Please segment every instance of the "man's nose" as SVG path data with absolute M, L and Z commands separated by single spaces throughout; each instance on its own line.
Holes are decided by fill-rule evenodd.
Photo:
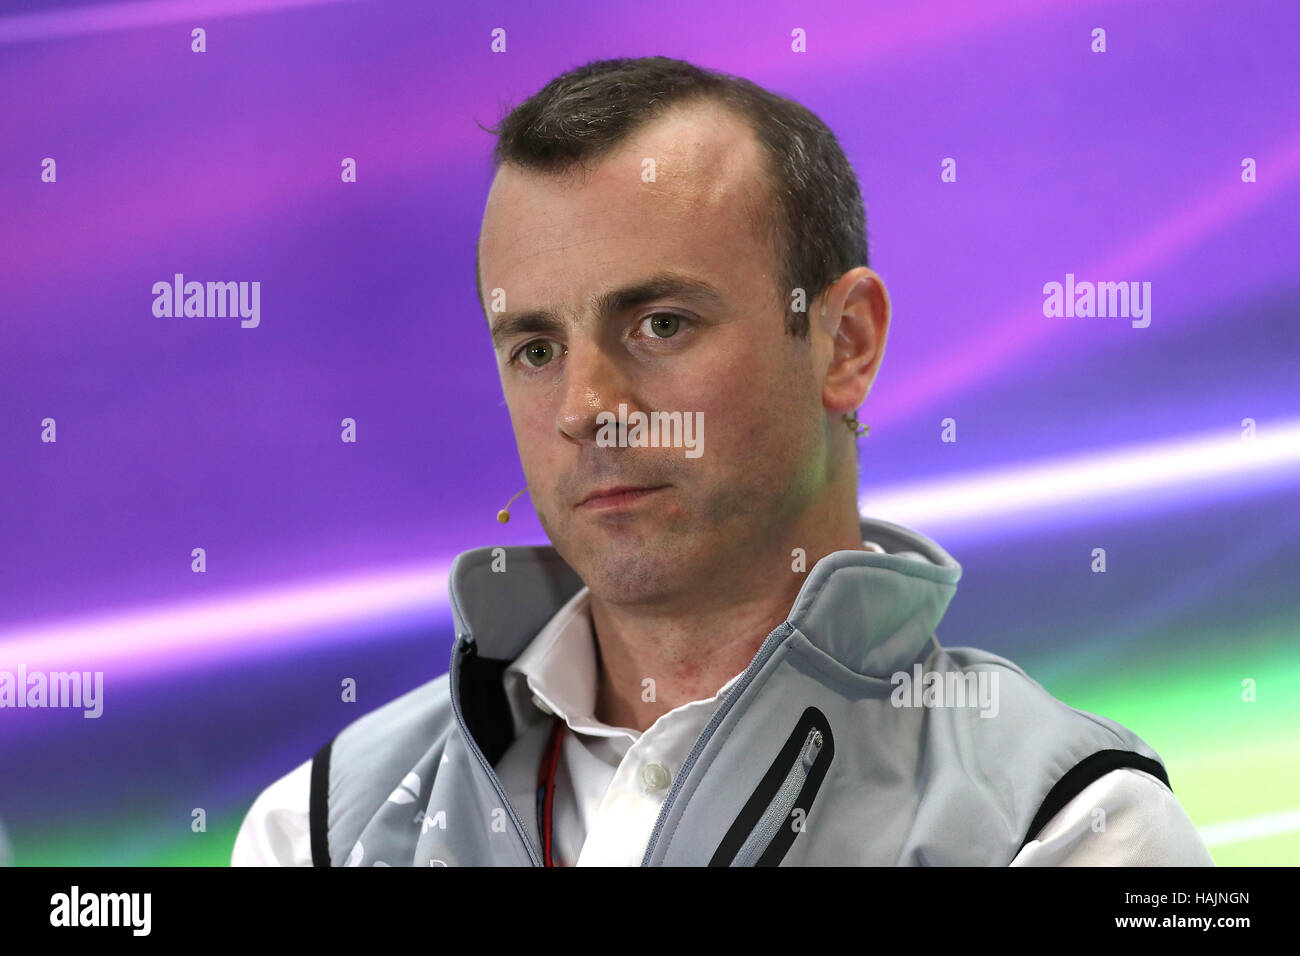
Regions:
M 619 403 L 629 404 L 630 381 L 615 359 L 595 343 L 570 343 L 566 358 L 562 385 L 563 393 L 557 415 L 557 428 L 565 435 L 577 441 L 593 441 L 602 423 L 597 419 L 603 411 L 617 416 Z

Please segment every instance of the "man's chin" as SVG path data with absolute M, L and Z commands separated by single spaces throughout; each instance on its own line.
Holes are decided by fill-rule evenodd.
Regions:
M 625 526 L 605 529 L 583 535 L 569 547 L 557 548 L 592 591 L 606 602 L 617 604 L 651 603 L 688 588 L 695 573 L 694 548 L 679 536 L 665 533 L 662 528 Z

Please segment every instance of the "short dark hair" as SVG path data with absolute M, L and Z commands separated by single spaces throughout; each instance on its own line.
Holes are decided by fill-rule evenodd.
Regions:
M 598 158 L 669 107 L 703 100 L 717 102 L 731 109 L 751 127 L 767 159 L 768 199 L 778 215 L 766 217 L 768 234 L 781 266 L 773 279 L 778 301 L 784 301 L 788 334 L 807 337 L 811 303 L 846 270 L 869 264 L 865 211 L 857 178 L 832 131 L 811 111 L 800 104 L 770 92 L 741 77 L 701 68 L 676 58 L 652 57 L 594 60 L 557 77 L 512 110 L 489 132 L 498 137 L 493 153 L 494 170 L 507 163 L 538 171 L 559 173 L 582 161 Z M 793 311 L 792 293 L 797 287 L 805 291 L 805 312 Z M 476 251 L 476 285 L 480 282 Z

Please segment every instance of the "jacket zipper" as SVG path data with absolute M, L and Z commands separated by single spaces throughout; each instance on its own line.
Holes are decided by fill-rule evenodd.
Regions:
M 459 685 L 461 656 L 472 652 L 473 636 L 467 633 L 462 637 L 458 636 L 457 652 L 452 655 L 452 664 L 449 676 L 450 686 L 450 695 L 454 713 L 463 737 L 468 741 L 471 751 L 485 771 L 527 852 L 533 866 L 542 866 L 542 860 L 529 839 L 521 821 L 504 790 L 495 772 L 486 759 L 464 720 L 460 705 Z
M 794 630 L 793 624 L 786 620 L 768 635 L 749 667 L 717 708 L 689 753 L 676 777 L 662 806 L 646 848 L 641 865 L 648 866 L 668 815 L 690 772 L 710 739 L 735 702 L 741 695 L 778 647 Z
M 709 862 L 710 866 L 778 866 L 801 832 L 834 756 L 834 737 L 829 721 L 816 706 L 808 706 L 722 839 Z M 804 816 L 794 818 L 797 809 Z
M 750 666 L 713 715 L 685 760 L 664 802 L 647 845 L 641 866 L 646 866 L 664 827 L 664 822 L 687 776 L 725 715 L 782 642 L 795 630 L 787 620 L 768 635 Z M 472 653 L 473 635 L 467 633 L 458 637 L 458 652 L 453 654 L 451 671 L 449 675 L 451 703 L 458 725 L 472 752 L 490 780 L 528 855 L 533 866 L 541 867 L 544 863 L 529 839 L 520 819 L 493 769 L 486 759 L 465 722 L 460 704 L 459 686 L 462 655 Z M 824 744 L 819 742 L 813 750 L 814 757 L 804 772 L 805 777 L 821 754 Z M 810 730 L 800 757 L 812 747 L 814 734 Z M 780 831 L 780 821 L 773 820 L 774 832 Z M 800 789 L 795 789 L 791 804 L 797 799 Z M 795 775 L 798 765 L 791 768 L 790 775 Z M 792 812 L 787 808 L 781 818 Z
M 808 733 L 799 754 L 765 813 L 731 861 L 730 866 L 754 866 L 784 826 L 793 826 L 790 820 L 796 802 L 808 779 L 811 769 L 821 755 L 825 739 L 821 730 L 814 726 Z

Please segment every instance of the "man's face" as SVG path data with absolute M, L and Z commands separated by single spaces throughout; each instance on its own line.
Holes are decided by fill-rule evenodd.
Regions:
M 493 330 L 501 379 L 534 509 L 553 545 L 600 599 L 613 604 L 649 604 L 683 596 L 742 572 L 754 558 L 786 544 L 792 525 L 820 492 L 826 476 L 826 416 L 808 342 L 786 334 L 783 304 L 773 284 L 778 267 L 770 242 L 755 223 L 768 209 L 758 142 L 740 120 L 718 106 L 704 104 L 673 110 L 639 131 L 586 172 L 550 176 L 504 165 L 490 191 L 480 238 L 481 291 Z M 617 415 L 620 402 L 628 411 L 703 413 L 702 455 L 688 458 L 683 447 L 603 447 L 598 441 L 602 411 Z M 668 273 L 715 289 L 715 296 L 660 291 L 602 314 L 598 297 Z M 587 501 L 591 494 L 617 485 L 657 489 L 637 496 Z M 518 321 L 524 313 L 549 312 L 553 320 Z M 494 312 L 496 289 L 504 290 L 504 309 Z M 654 182 L 645 181 L 646 160 L 654 160 Z

